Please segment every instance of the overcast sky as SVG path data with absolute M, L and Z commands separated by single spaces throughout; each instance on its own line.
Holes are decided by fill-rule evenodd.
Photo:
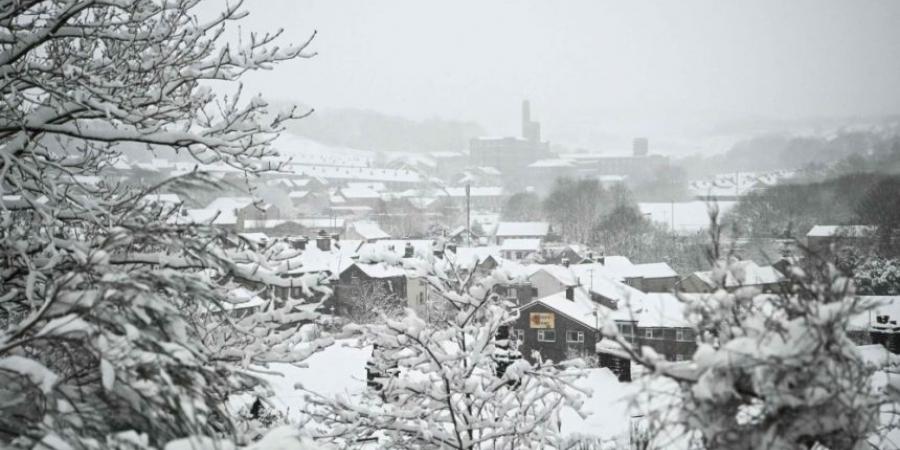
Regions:
M 792 118 L 815 116 L 877 115 L 900 112 L 900 0 L 776 0 L 754 1 L 708 0 L 653 1 L 633 0 L 463 0 L 445 1 L 405 0 L 248 0 L 246 6 L 252 15 L 241 26 L 246 30 L 286 29 L 286 38 L 299 42 L 315 29 L 320 33 L 314 42 L 317 58 L 281 65 L 276 71 L 248 77 L 248 86 L 272 98 L 291 99 L 318 107 L 358 107 L 419 119 L 436 116 L 478 121 L 494 134 L 517 133 L 519 101 L 529 97 L 549 139 L 577 141 L 586 136 L 626 133 L 662 134 L 682 128 L 712 126 L 718 121 L 747 117 Z

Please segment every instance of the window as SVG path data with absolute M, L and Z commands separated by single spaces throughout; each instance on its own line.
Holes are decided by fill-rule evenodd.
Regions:
M 424 293 L 420 293 L 422 292 L 418 293 L 418 304 L 420 305 L 424 305 L 425 303 L 425 298 Z
M 676 331 L 676 341 L 685 341 L 689 342 L 694 340 L 693 332 L 691 329 L 683 328 L 677 328 Z
M 518 342 L 524 342 L 524 330 L 522 329 L 514 329 L 514 339 Z
M 664 339 L 664 329 L 648 328 L 644 328 L 644 332 L 643 334 L 645 339 Z
M 517 299 L 517 292 L 516 288 L 512 287 L 508 287 L 506 291 L 506 298 L 509 299 Z
M 629 336 L 633 334 L 633 328 L 631 324 L 623 324 L 619 323 L 618 326 L 619 332 L 624 335 Z
M 537 334 L 537 338 L 538 342 L 556 342 L 556 337 L 555 330 L 538 330 Z
M 581 331 L 567 330 L 567 343 L 584 343 L 584 333 Z
M 292 290 L 292 294 L 291 294 L 293 298 L 299 298 L 301 295 L 301 287 L 293 287 Z

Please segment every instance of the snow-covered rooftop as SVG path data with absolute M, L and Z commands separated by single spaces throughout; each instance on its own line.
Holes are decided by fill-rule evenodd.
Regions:
M 378 279 L 385 278 L 389 278 L 406 276 L 406 270 L 399 266 L 387 264 L 383 262 L 373 263 L 365 263 L 357 262 L 352 265 L 360 269 L 369 277 Z M 350 268 L 346 267 L 342 272 Z
M 347 187 L 340 190 L 340 194 L 347 199 L 380 199 L 382 195 L 378 192 L 368 187 L 362 186 L 357 186 L 355 187 Z
M 530 164 L 528 167 L 535 168 L 564 168 L 573 167 L 574 165 L 572 161 L 567 159 L 556 158 L 558 159 L 542 159 Z
M 621 304 L 638 301 L 642 299 L 646 294 L 622 282 L 616 275 L 605 270 L 605 266 L 598 264 L 579 264 L 570 266 L 570 270 L 575 274 L 580 284 L 590 292 Z
M 873 236 L 877 231 L 877 227 L 866 225 L 816 225 L 807 233 L 807 237 L 849 237 L 856 238 Z
M 544 272 L 557 280 L 562 284 L 566 286 L 577 286 L 579 283 L 575 273 L 570 269 L 560 265 L 550 264 L 531 264 L 526 267 L 529 278 L 530 278 L 539 272 Z
M 566 292 L 562 291 L 548 296 L 537 299 L 521 307 L 520 310 L 525 310 L 536 304 L 541 304 L 556 311 L 585 326 L 597 330 L 598 318 L 594 311 L 603 307 L 592 303 L 586 293 L 581 289 L 575 289 L 575 300 L 570 300 L 566 298 Z M 600 313 L 601 318 L 603 313 Z
M 299 225 L 306 228 L 344 228 L 345 224 L 345 219 L 341 218 L 332 218 L 309 218 L 287 219 L 248 220 L 244 222 L 245 228 L 254 228 L 265 229 L 274 228 L 282 225 L 291 223 Z
M 358 221 L 351 224 L 350 227 L 365 240 L 389 239 L 391 236 L 387 233 L 376 223 L 372 221 Z
M 541 246 L 541 239 L 532 238 L 530 239 L 505 239 L 501 245 L 501 250 L 508 251 L 539 251 Z
M 497 229 L 495 235 L 498 237 L 509 237 L 526 236 L 530 237 L 537 236 L 543 237 L 549 233 L 549 223 L 545 222 L 501 222 L 497 225 Z
M 772 266 L 760 266 L 750 260 L 734 262 L 730 265 L 728 270 L 723 271 L 724 277 L 724 286 L 728 288 L 743 286 L 749 286 L 780 283 L 784 280 L 784 276 L 776 269 Z M 693 273 L 707 284 L 713 286 L 718 284 L 716 281 L 717 271 L 702 271 Z

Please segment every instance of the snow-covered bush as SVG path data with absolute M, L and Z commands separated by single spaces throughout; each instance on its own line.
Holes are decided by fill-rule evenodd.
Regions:
M 216 323 L 196 319 L 211 311 L 226 310 L 233 284 L 218 285 L 219 278 L 234 273 L 246 278 L 272 276 L 253 254 L 235 255 L 223 250 L 232 239 L 228 232 L 203 225 L 181 225 L 175 208 L 145 200 L 161 190 L 188 192 L 217 185 L 215 179 L 199 170 L 149 186 L 137 180 L 112 181 L 103 170 L 117 165 L 123 146 L 149 151 L 177 151 L 199 162 L 226 165 L 252 174 L 271 167 L 259 158 L 273 154 L 269 145 L 285 121 L 299 116 L 294 110 L 270 115 L 259 97 L 243 102 L 238 95 L 219 98 L 208 84 L 237 81 L 247 71 L 270 68 L 274 63 L 305 56 L 304 46 L 273 46 L 278 33 L 248 36 L 238 48 L 222 41 L 224 26 L 244 16 L 237 1 L 215 18 L 197 18 L 192 11 L 199 1 L 125 0 L 39 0 L 3 2 L 0 18 L 0 192 L 0 447 L 107 448 L 110 440 L 142 435 L 143 445 L 159 447 L 170 440 L 195 435 L 234 439 L 234 416 L 225 408 L 229 394 L 257 383 L 247 366 L 274 361 L 298 361 L 288 334 L 273 335 L 266 329 L 271 322 L 283 323 L 287 311 L 267 310 L 259 316 Z M 224 327 L 242 338 L 226 346 L 209 334 Z
M 745 287 L 730 292 L 722 288 L 709 295 L 684 295 L 682 300 L 687 303 L 686 314 L 697 330 L 698 348 L 689 364 L 667 362 L 651 351 L 630 346 L 612 326 L 604 329 L 606 337 L 616 340 L 638 363 L 651 369 L 654 376 L 672 378 L 680 383 L 681 389 L 676 415 L 653 425 L 657 430 L 671 433 L 673 429 L 690 434 L 699 448 L 767 449 L 806 449 L 810 448 L 851 449 L 869 448 L 867 441 L 877 434 L 883 420 L 882 405 L 892 400 L 873 387 L 873 368 L 867 365 L 848 333 L 850 320 L 876 305 L 855 297 L 852 280 L 829 263 L 811 259 L 812 263 L 789 268 L 789 289 L 780 294 L 763 294 L 754 288 Z M 724 259 L 715 263 L 714 272 L 729 272 L 739 281 L 743 280 L 739 269 Z
M 871 257 L 866 260 L 854 268 L 854 276 L 856 284 L 857 292 L 862 295 L 900 295 L 900 259 L 895 258 L 891 259 L 876 257 Z

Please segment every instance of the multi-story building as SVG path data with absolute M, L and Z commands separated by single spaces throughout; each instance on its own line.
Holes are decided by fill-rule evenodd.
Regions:
M 537 161 L 552 158 L 549 143 L 541 141 L 540 123 L 531 120 L 530 111 L 530 104 L 527 100 L 522 103 L 522 137 L 484 137 L 476 138 L 470 141 L 470 164 L 474 166 L 489 166 L 498 169 L 503 175 L 508 185 L 514 185 L 523 181 L 529 165 Z

